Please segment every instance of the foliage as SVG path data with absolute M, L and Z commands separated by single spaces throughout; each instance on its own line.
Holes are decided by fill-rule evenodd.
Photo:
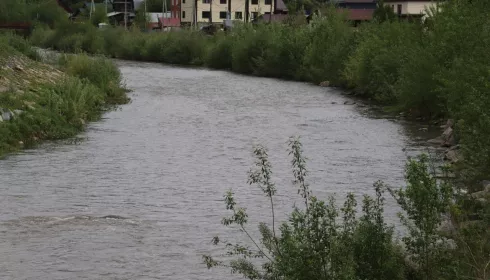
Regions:
M 142 11 L 137 11 L 134 19 L 133 20 L 133 24 L 137 27 L 141 29 L 145 29 L 148 28 L 148 24 L 150 21 L 150 20 L 149 16 Z
M 121 78 L 118 68 L 109 60 L 102 58 L 93 58 L 86 56 L 69 56 L 63 58 L 60 62 L 65 74 L 59 79 L 53 83 L 33 82 L 21 89 L 24 93 L 20 95 L 13 88 L 7 92 L 0 95 L 0 108 L 11 111 L 18 110 L 12 120 L 0 122 L 0 155 L 34 144 L 41 140 L 54 139 L 60 139 L 74 136 L 83 129 L 86 121 L 96 120 L 107 105 L 119 104 L 127 102 L 127 98 L 121 84 Z M 51 71 L 45 65 L 40 62 L 30 60 L 20 52 L 30 55 L 34 52 L 30 47 L 27 41 L 21 38 L 13 36 L 0 36 L 0 58 L 14 59 L 24 61 L 28 67 L 36 71 Z M 30 80 L 29 74 L 23 74 L 19 77 L 7 76 L 12 82 L 13 79 Z
M 314 5 L 319 11 L 310 24 L 278 24 L 236 25 L 231 32 L 207 36 L 192 30 L 183 30 L 179 32 L 144 33 L 134 27 L 129 33 L 118 27 L 100 31 L 90 24 L 67 24 L 50 31 L 43 27 L 36 28 L 31 41 L 38 45 L 68 52 L 87 52 L 125 59 L 141 60 L 186 65 L 203 65 L 220 69 L 229 69 L 239 73 L 313 82 L 329 81 L 331 85 L 346 87 L 358 95 L 374 100 L 397 112 L 406 112 L 409 116 L 429 119 L 454 118 L 458 120 L 457 129 L 466 164 L 463 168 L 469 178 L 483 178 L 489 171 L 490 161 L 489 142 L 490 125 L 485 108 L 489 107 L 487 75 L 488 77 L 490 60 L 487 49 L 490 35 L 489 8 L 488 2 L 483 0 L 454 0 L 427 11 L 431 18 L 425 19 L 423 23 L 392 20 L 390 9 L 380 4 L 376 13 L 377 20 L 356 28 L 334 9 L 318 2 Z M 308 6 L 299 2 L 293 2 L 301 6 Z
M 52 27 L 68 23 L 68 17 L 65 11 L 58 6 L 56 0 L 2 0 L 0 3 L 0 23 L 7 22 L 39 22 L 47 24 Z
M 382 0 L 378 0 L 376 4 L 377 6 L 374 12 L 373 17 L 376 21 L 381 23 L 387 21 L 388 21 L 392 22 L 396 20 L 397 16 L 392 8 L 388 5 Z
M 233 215 L 222 220 L 222 225 L 239 227 L 249 239 L 250 245 L 236 244 L 220 240 L 218 236 L 213 239 L 215 245 L 224 244 L 228 251 L 227 255 L 237 257 L 229 262 L 219 261 L 210 256 L 204 256 L 204 260 L 208 267 L 221 266 L 231 268 L 232 273 L 238 273 L 248 279 L 394 279 L 403 279 L 404 271 L 404 262 L 401 249 L 397 243 L 393 241 L 393 229 L 385 224 L 383 217 L 383 208 L 384 200 L 382 196 L 384 187 L 381 183 L 375 184 L 376 198 L 364 197 L 361 217 L 357 217 L 357 203 L 354 195 L 349 194 L 342 208 L 338 208 L 332 197 L 326 203 L 312 195 L 306 180 L 307 172 L 301 144 L 298 139 L 292 138 L 289 143 L 295 185 L 298 187 L 298 193 L 304 201 L 304 209 L 295 207 L 288 220 L 280 225 L 277 233 L 274 209 L 274 197 L 277 191 L 276 187 L 272 180 L 272 172 L 266 149 L 260 145 L 253 150 L 256 158 L 255 168 L 249 172 L 249 183 L 257 185 L 262 191 L 271 205 L 272 224 L 260 223 L 259 230 L 261 236 L 259 240 L 254 239 L 246 227 L 248 220 L 245 208 L 238 207 L 231 190 L 225 196 L 226 207 Z M 260 267 L 253 259 L 260 258 Z
M 107 20 L 107 15 L 105 9 L 105 7 L 101 5 L 95 5 L 95 8 L 93 12 L 92 13 L 90 21 L 94 26 L 98 26 L 100 22 L 101 23 L 107 23 L 108 19 Z
M 418 267 L 423 279 L 440 279 L 440 265 L 445 252 L 445 247 L 438 233 L 438 228 L 443 219 L 442 213 L 448 213 L 452 195 L 451 185 L 445 182 L 437 182 L 436 178 L 430 174 L 429 158 L 425 155 L 421 155 L 418 161 L 414 160 L 409 161 L 406 168 L 406 179 L 408 184 L 405 188 L 397 190 L 390 191 L 406 214 L 400 214 L 400 218 L 402 222 L 408 229 L 408 235 L 403 238 L 407 251 L 414 262 Z
M 367 280 L 394 279 L 487 279 L 490 247 L 490 234 L 487 229 L 490 221 L 490 208 L 487 204 L 482 213 L 482 220 L 463 227 L 449 240 L 440 234 L 439 227 L 445 216 L 455 210 L 453 187 L 446 180 L 440 181 L 435 178 L 428 156 L 422 155 L 416 159 L 409 160 L 406 166 L 406 186 L 399 189 L 388 187 L 381 182 L 374 183 L 375 197 L 364 196 L 361 215 L 357 213 L 357 202 L 354 194 L 348 194 L 342 208 L 338 207 L 331 196 L 326 202 L 313 196 L 306 181 L 307 171 L 301 144 L 297 138 L 291 138 L 289 142 L 294 183 L 303 202 L 303 207 L 295 206 L 287 221 L 276 226 L 274 207 L 278 189 L 272 180 L 272 169 L 265 147 L 257 146 L 254 150 L 255 166 L 249 173 L 249 184 L 258 186 L 266 198 L 270 206 L 272 221 L 259 223 L 260 238 L 254 238 L 247 226 L 249 222 L 246 208 L 238 205 L 231 190 L 226 193 L 224 198 L 226 209 L 231 212 L 231 216 L 223 218 L 222 224 L 231 227 L 238 227 L 249 242 L 234 243 L 214 236 L 213 245 L 223 245 L 227 251 L 226 260 L 220 260 L 208 255 L 202 257 L 208 268 L 223 267 L 248 279 L 285 279 L 292 280 L 325 279 L 363 279 Z M 407 231 L 403 238 L 403 246 L 394 239 L 394 228 L 384 223 L 384 192 L 386 188 L 402 208 L 400 218 Z
M 314 18 L 309 39 L 312 42 L 305 47 L 305 56 L 304 60 L 305 66 L 305 70 L 303 76 L 308 80 L 317 83 L 328 80 L 335 85 L 339 85 L 343 84 L 343 79 L 341 76 L 341 72 L 354 46 L 354 35 L 350 27 L 346 24 L 344 15 L 338 13 L 332 9 L 328 9 L 324 11 L 325 16 L 320 18 Z M 327 49 L 325 46 L 329 46 Z
M 105 100 L 111 103 L 121 104 L 126 102 L 127 98 L 124 91 L 121 87 L 121 75 L 119 70 L 115 64 L 107 59 L 100 57 L 96 58 L 81 54 L 79 55 L 67 55 L 61 56 L 60 63 L 63 67 L 65 72 L 70 75 L 87 81 L 101 89 L 104 93 L 106 95 Z
M 163 11 L 163 1 L 161 0 L 145 0 L 146 4 L 146 8 L 148 13 L 162 13 Z M 171 1 L 169 0 L 165 0 L 166 2 L 167 11 L 169 11 L 171 6 Z M 142 11 L 144 11 L 145 3 L 141 3 L 140 5 L 141 5 L 139 9 Z

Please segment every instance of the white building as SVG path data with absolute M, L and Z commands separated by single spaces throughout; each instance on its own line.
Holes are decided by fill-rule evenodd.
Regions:
M 427 10 L 430 9 L 437 8 L 441 1 L 414 0 L 384 0 L 385 5 L 389 6 L 393 9 L 394 13 L 401 17 L 423 17 L 427 15 Z

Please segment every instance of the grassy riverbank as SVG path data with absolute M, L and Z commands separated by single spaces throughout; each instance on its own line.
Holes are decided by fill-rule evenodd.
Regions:
M 37 54 L 30 46 L 28 42 L 19 37 L 8 35 L 0 35 L 0 62 L 3 66 L 0 71 L 0 108 L 2 115 L 0 126 L 0 155 L 33 145 L 43 140 L 64 139 L 75 135 L 84 129 L 86 122 L 96 120 L 109 105 L 120 104 L 127 102 L 125 91 L 122 87 L 120 73 L 116 66 L 106 59 L 102 58 L 92 58 L 84 55 L 64 56 L 55 65 L 43 63 L 36 60 Z

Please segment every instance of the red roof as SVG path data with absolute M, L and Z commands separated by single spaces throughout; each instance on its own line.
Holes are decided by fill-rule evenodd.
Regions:
M 67 13 L 72 13 L 72 12 L 71 8 L 64 3 L 60 0 L 57 0 L 58 5 L 64 9 Z
M 180 27 L 181 25 L 180 19 L 178 18 L 164 18 L 163 21 L 164 26 L 167 27 Z M 162 19 L 160 16 L 158 19 L 160 24 L 162 23 Z
M 350 20 L 354 21 L 363 20 L 371 20 L 373 19 L 374 9 L 338 9 L 338 11 L 347 13 L 347 19 Z
M 0 29 L 19 29 L 17 30 L 25 29 L 29 29 L 31 26 L 31 24 L 27 22 L 13 22 L 9 23 L 0 23 Z

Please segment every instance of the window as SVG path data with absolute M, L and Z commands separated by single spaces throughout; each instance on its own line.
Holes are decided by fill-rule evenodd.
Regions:
M 219 18 L 222 19 L 226 19 L 227 17 L 227 13 L 225 10 L 223 13 L 223 11 L 219 13 Z
M 185 4 L 186 2 L 186 0 L 182 0 L 182 3 Z
M 227 4 L 227 0 L 220 0 L 220 4 Z
M 258 0 L 252 0 L 251 3 L 253 5 L 258 5 Z
M 265 0 L 265 5 L 271 5 L 272 4 L 272 0 Z
M 251 15 L 252 15 L 252 19 L 256 19 L 258 16 L 258 12 L 252 12 Z
M 208 11 L 202 11 L 202 18 L 207 19 L 211 18 L 210 17 L 210 12 Z
M 182 18 L 185 18 L 186 14 L 185 11 L 182 11 Z
M 210 4 L 210 0 L 202 0 L 202 3 L 205 4 Z
M 235 12 L 235 19 L 242 19 L 243 17 L 242 12 Z
M 397 6 L 397 14 L 400 15 L 402 14 L 402 6 L 403 5 L 399 4 Z

